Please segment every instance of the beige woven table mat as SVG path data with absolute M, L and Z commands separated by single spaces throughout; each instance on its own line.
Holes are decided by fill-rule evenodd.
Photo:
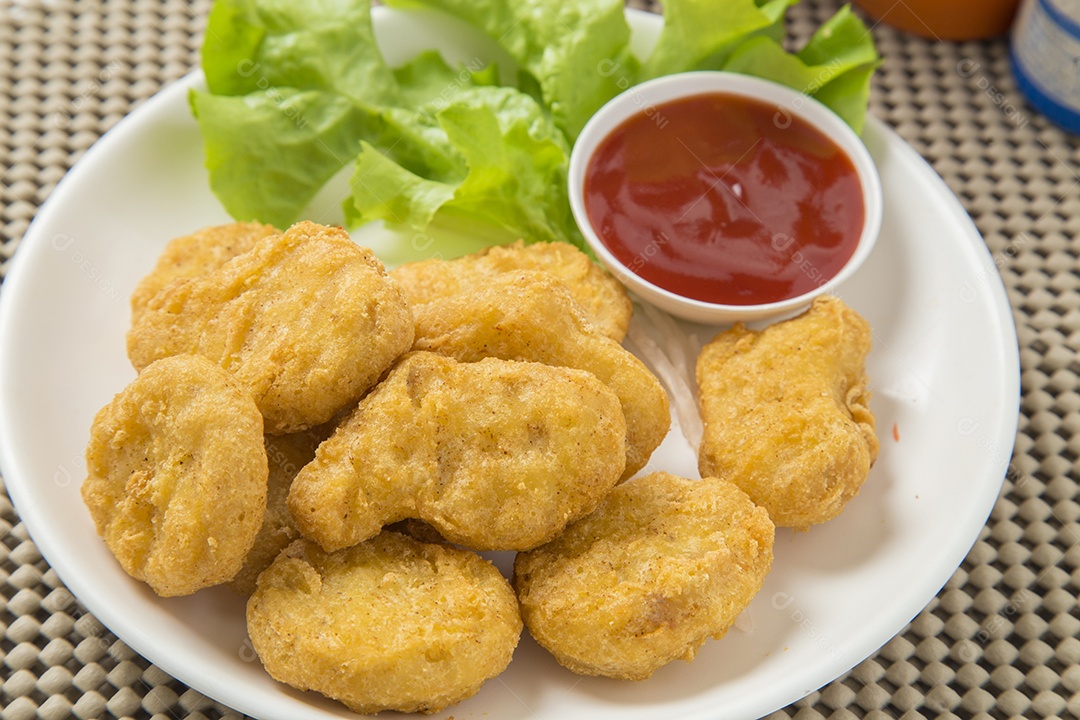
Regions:
M 871 109 L 927 158 L 961 200 L 983 234 L 1008 289 L 1020 338 L 1023 398 L 1017 444 L 1002 493 L 975 547 L 941 593 L 896 637 L 845 676 L 772 716 L 776 718 L 1080 718 L 1080 546 L 1077 459 L 1080 454 L 1080 361 L 1080 243 L 1072 241 L 1080 229 L 1080 150 L 1077 140 L 1052 127 L 1025 104 L 1009 74 L 1006 41 L 934 44 L 877 26 L 873 29 L 886 62 L 875 78 Z M 0 274 L 15 251 L 35 212 L 67 170 L 100 135 L 156 91 L 195 67 L 209 1 L 137 0 L 0 0 Z M 214 718 L 238 716 L 172 678 L 131 651 L 80 606 L 42 559 L 5 493 L 0 497 L 0 718 Z M 808 0 L 792 11 L 791 35 L 803 38 L 838 7 L 835 0 Z

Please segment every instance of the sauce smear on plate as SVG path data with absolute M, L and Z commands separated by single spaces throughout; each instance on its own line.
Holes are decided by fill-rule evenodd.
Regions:
M 628 119 L 603 140 L 587 164 L 584 188 L 586 214 L 602 241 L 628 269 L 653 284 L 684 297 L 720 304 L 745 305 L 782 301 L 810 291 L 830 280 L 853 254 L 862 231 L 865 212 L 861 187 L 852 160 L 828 137 L 795 114 L 761 101 L 725 93 L 707 93 L 648 108 Z

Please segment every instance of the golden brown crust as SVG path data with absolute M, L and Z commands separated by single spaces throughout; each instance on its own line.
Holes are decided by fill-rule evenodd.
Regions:
M 329 555 L 305 540 L 294 543 L 259 577 L 258 588 L 247 605 L 247 627 L 254 648 L 272 677 L 302 690 L 314 690 L 340 701 L 357 713 L 375 713 L 384 710 L 433 713 L 475 694 L 484 681 L 500 673 L 510 661 L 522 628 L 517 602 L 507 582 L 491 564 L 469 551 L 442 545 L 421 543 L 396 533 L 386 532 L 364 543 Z
M 564 287 L 545 274 L 532 271 L 514 271 L 497 276 L 483 286 L 416 308 L 416 338 L 413 349 L 436 352 L 468 363 L 486 357 L 535 362 L 584 370 L 593 374 L 612 389 L 621 402 L 627 426 L 627 457 L 623 478 L 628 478 L 642 468 L 667 434 L 671 423 L 669 400 L 660 382 L 641 361 L 616 342 L 600 334 L 589 324 Z
M 802 315 L 773 325 L 759 333 L 738 325 L 721 333 L 702 350 L 696 371 L 704 429 L 699 458 L 700 473 L 728 478 L 745 490 L 755 502 L 767 508 L 776 525 L 804 529 L 835 517 L 861 487 L 879 450 L 874 417 L 870 410 L 865 361 L 871 347 L 870 327 L 857 313 L 836 297 L 822 296 Z
M 198 356 L 178 355 L 153 363 L 96 415 L 86 453 L 88 474 L 81 491 L 99 533 L 129 575 L 146 582 L 161 596 L 183 595 L 230 580 L 239 570 L 261 524 L 266 503 L 267 461 L 263 445 L 262 419 L 251 397 L 217 366 Z
M 128 333 L 128 354 L 137 370 L 159 358 L 180 353 L 202 354 L 231 372 L 252 393 L 265 418 L 267 432 L 277 434 L 302 430 L 329 421 L 339 410 L 356 402 L 411 343 L 413 336 L 412 314 L 398 286 L 387 278 L 381 263 L 370 251 L 355 245 L 344 230 L 302 221 L 282 234 L 262 238 L 247 252 L 237 256 L 218 269 L 182 283 L 170 284 L 151 299 Z
M 289 509 L 301 534 L 334 551 L 376 535 L 383 526 L 407 518 L 423 519 L 449 540 L 477 550 L 521 550 L 547 542 L 569 522 L 592 510 L 621 476 L 625 454 L 625 424 L 617 398 L 603 383 L 584 371 L 490 358 L 474 363 L 461 363 L 429 352 L 409 354 L 318 449 L 315 460 L 300 472 L 290 492 Z
M 203 228 L 191 234 L 175 238 L 166 245 L 153 270 L 139 282 L 131 298 L 131 307 L 133 319 L 141 314 L 151 299 L 168 285 L 197 277 L 219 268 L 234 257 L 251 249 L 258 240 L 282 232 L 273 226 L 264 224 L 237 222 Z
M 613 276 L 572 245 L 560 242 L 541 242 L 526 244 L 520 240 L 512 244 L 487 248 L 477 253 L 448 261 L 435 259 L 411 263 L 396 268 L 389 274 L 400 284 L 413 306 L 447 298 L 458 293 L 482 286 L 499 274 L 521 270 L 543 271 L 550 274 L 562 283 L 598 332 L 620 343 L 626 335 L 633 307 L 626 290 Z
M 287 500 L 292 481 L 302 468 L 313 459 L 318 446 L 333 430 L 333 426 L 320 426 L 309 430 L 285 435 L 265 436 L 264 442 L 269 470 L 266 512 L 260 529 L 241 569 L 229 584 L 230 589 L 247 597 L 254 592 L 258 575 L 270 565 L 279 553 L 300 536 L 293 523 L 288 511 Z
M 516 557 L 514 582 L 525 622 L 534 638 L 565 666 L 577 673 L 633 680 L 645 679 L 673 659 L 691 660 L 708 637 L 720 638 L 759 590 L 771 566 L 774 532 L 769 516 L 732 483 L 718 479 L 690 480 L 659 472 L 621 484 L 591 515 L 571 525 L 552 542 Z

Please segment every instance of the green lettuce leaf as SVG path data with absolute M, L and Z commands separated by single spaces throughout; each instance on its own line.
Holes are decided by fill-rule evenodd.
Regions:
M 398 85 L 400 100 L 398 106 L 405 108 L 413 108 L 423 105 L 445 103 L 455 94 L 463 89 L 475 86 L 490 86 L 498 84 L 498 71 L 494 64 L 450 66 L 437 51 L 430 50 L 422 52 L 406 64 L 391 71 Z
M 799 59 L 808 65 L 822 66 L 834 63 L 847 67 L 851 67 L 878 62 L 880 58 L 876 50 L 871 32 L 865 25 L 852 11 L 848 4 L 840 8 L 832 17 L 819 27 L 803 48 L 797 54 Z
M 832 109 L 857 132 L 862 132 L 869 98 L 871 76 L 880 63 L 871 34 L 859 18 L 845 5 L 812 36 L 802 50 L 795 54 L 788 53 L 778 42 L 768 37 L 756 36 L 738 46 L 723 65 L 722 70 L 756 76 L 780 83 L 813 97 Z
M 239 220 L 257 220 L 284 227 L 294 222 L 307 204 L 328 180 L 355 157 L 358 133 L 378 122 L 378 118 L 346 99 L 326 93 L 285 88 L 233 97 L 193 91 L 189 99 L 202 131 L 211 188 L 231 216 Z
M 788 7 L 799 0 L 771 0 L 760 7 L 755 0 L 664 0 L 664 25 L 656 47 L 643 66 L 642 80 L 689 70 L 718 68 L 736 44 L 757 33 L 774 31 L 781 26 L 784 13 Z
M 352 196 L 344 202 L 347 224 L 353 226 L 380 219 L 395 225 L 404 225 L 416 229 L 424 229 L 429 225 L 438 210 L 453 198 L 457 183 L 425 178 L 406 169 L 364 141 L 351 182 Z
M 265 90 L 272 87 L 322 91 L 351 98 L 367 105 L 397 104 L 398 85 L 382 57 L 375 42 L 370 16 L 370 2 L 354 0 L 216 0 L 209 16 L 202 52 L 202 64 L 210 92 L 219 95 L 242 95 Z
M 638 62 L 629 51 L 630 29 L 626 19 L 623 0 L 474 0 L 388 0 L 388 5 L 402 7 L 431 7 L 453 14 L 478 28 L 497 41 L 535 82 L 541 101 L 570 140 L 575 139 L 587 120 L 609 99 L 638 79 Z
M 257 219 L 284 227 L 293 222 L 330 178 L 355 161 L 362 140 L 381 148 L 413 171 L 430 172 L 432 168 L 457 168 L 464 175 L 460 155 L 450 146 L 432 113 L 418 114 L 415 108 L 441 99 L 476 82 L 495 83 L 494 67 L 452 68 L 435 52 L 422 53 L 401 68 L 389 69 L 375 45 L 370 18 L 370 4 L 362 0 L 290 2 L 267 0 L 219 0 L 211 14 L 202 59 L 210 92 L 193 92 L 189 99 L 203 135 L 211 188 L 233 218 Z M 415 143 L 401 140 L 416 135 Z
M 256 219 L 281 226 L 290 224 L 327 181 L 355 158 L 360 139 L 380 132 L 382 124 L 375 108 L 402 102 L 398 83 L 375 45 L 368 0 L 217 0 L 209 17 L 201 59 L 210 93 L 192 91 L 189 102 L 202 132 L 211 187 L 231 216 L 240 219 Z
M 369 145 L 363 146 L 353 178 L 351 202 L 346 205 L 347 218 L 354 224 L 379 219 L 423 231 L 439 214 L 458 220 L 470 220 L 499 230 L 504 239 L 557 240 L 583 244 L 571 215 L 565 191 L 568 149 L 563 136 L 533 99 L 511 88 L 478 87 L 461 92 L 434 113 L 448 145 L 460 153 L 461 167 L 430 168 L 426 175 L 412 172 Z M 437 137 L 433 134 L 422 139 L 401 137 L 395 148 Z

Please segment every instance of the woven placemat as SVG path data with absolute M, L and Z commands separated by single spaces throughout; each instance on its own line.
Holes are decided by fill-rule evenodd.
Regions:
M 1076 462 L 1080 452 L 1080 400 L 1076 351 L 1080 343 L 1080 246 L 1070 240 L 1080 229 L 1080 146 L 1027 107 L 1010 77 L 1005 40 L 958 44 L 926 42 L 877 25 L 873 30 L 885 61 L 874 82 L 871 109 L 926 157 L 961 200 L 983 235 L 1007 286 L 1020 336 L 1023 398 L 1017 443 L 1002 493 L 984 530 L 964 563 L 934 600 L 896 637 L 846 675 L 771 717 L 776 718 L 1080 718 L 1080 619 L 1076 597 L 1080 584 L 1080 530 Z M 0 0 L 0 274 L 37 210 L 67 170 L 102 133 L 163 86 L 195 67 L 209 0 L 190 3 L 166 0 Z M 42 559 L 5 494 L 0 493 L 0 718 L 215 718 L 240 716 L 188 688 L 134 653 L 84 610 Z M 834 0 L 807 1 L 792 11 L 791 35 L 802 39 L 838 7 Z

